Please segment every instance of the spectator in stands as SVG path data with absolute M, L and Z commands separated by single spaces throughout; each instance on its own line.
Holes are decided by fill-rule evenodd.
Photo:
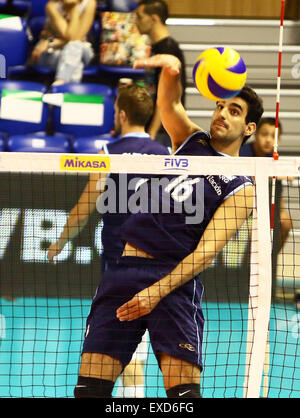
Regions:
M 50 0 L 46 5 L 46 14 L 47 18 L 45 26 L 41 33 L 40 40 L 33 50 L 31 57 L 32 62 L 55 71 L 55 79 L 54 84 L 62 84 L 68 82 L 81 82 L 84 66 L 90 63 L 94 56 L 94 52 L 91 43 L 86 40 L 94 21 L 97 3 L 97 0 Z
M 175 56 L 181 61 L 182 65 L 181 81 L 182 87 L 182 102 L 184 105 L 185 99 L 185 88 L 186 84 L 185 63 L 183 54 L 176 40 L 172 38 L 169 34 L 166 22 L 169 14 L 168 10 L 168 6 L 164 0 L 141 0 L 137 9 L 136 8 L 137 25 L 141 34 L 147 34 L 152 45 L 152 55 L 163 54 L 170 54 Z M 151 121 L 148 131 L 152 139 L 155 139 L 168 147 L 171 143 L 168 136 L 162 126 L 158 108 L 159 107 L 155 106 L 154 114 Z M 161 68 L 157 69 L 146 71 L 146 84 L 153 96 L 155 104 L 156 102 L 157 89 Z
M 246 157 L 272 157 L 274 148 L 275 138 L 275 132 L 276 120 L 273 118 L 262 118 L 258 125 L 254 141 L 243 145 L 240 150 L 240 156 Z M 282 195 L 282 186 L 281 181 L 279 178 L 277 182 L 276 195 L 277 193 L 280 204 L 280 245 L 278 251 L 281 250 L 288 237 L 289 232 L 292 228 L 292 221 L 289 212 L 285 210 Z M 280 140 L 280 136 L 282 132 L 282 126 L 279 121 L 278 140 Z

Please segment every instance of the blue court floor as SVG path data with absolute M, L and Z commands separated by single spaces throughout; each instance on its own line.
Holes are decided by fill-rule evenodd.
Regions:
M 0 397 L 72 397 L 74 385 L 76 384 L 85 319 L 89 312 L 90 300 L 62 299 L 37 299 L 25 298 L 11 302 L 0 298 Z M 208 303 L 203 306 L 206 319 L 206 325 L 203 350 L 205 367 L 202 377 L 202 393 L 204 397 L 243 397 L 243 387 L 245 368 L 245 353 L 248 309 L 246 305 Z M 300 313 L 291 305 L 276 305 L 272 307 L 270 327 L 271 360 L 269 391 L 269 397 L 300 397 Z M 149 349 L 148 360 L 145 366 L 146 397 L 166 397 L 162 377 L 151 349 Z

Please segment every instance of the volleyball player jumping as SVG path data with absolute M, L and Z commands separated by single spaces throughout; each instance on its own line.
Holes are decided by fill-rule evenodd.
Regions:
M 197 224 L 186 223 L 187 213 L 172 212 L 179 197 L 172 187 L 178 180 L 178 176 L 169 176 L 169 187 L 163 192 L 170 195 L 171 213 L 142 213 L 132 214 L 123 225 L 121 233 L 126 246 L 117 266 L 104 274 L 93 303 L 93 310 L 89 319 L 84 342 L 81 367 L 75 394 L 76 398 L 93 397 L 110 397 L 116 380 L 129 361 L 145 330 L 149 331 L 150 341 L 163 375 L 167 397 L 200 398 L 200 376 L 202 368 L 202 344 L 204 321 L 201 305 L 203 290 L 199 275 L 213 260 L 250 214 L 253 206 L 253 185 L 250 178 L 239 176 L 205 176 L 201 175 L 182 178 L 192 186 L 187 188 L 193 201 L 197 201 L 197 184 L 202 181 L 204 192 L 204 218 Z M 171 139 L 174 156 L 214 156 L 224 158 L 239 155 L 239 149 L 244 140 L 253 134 L 263 112 L 262 101 L 251 88 L 245 86 L 236 98 L 218 101 L 211 121 L 210 132 L 205 132 L 190 120 L 180 100 L 180 61 L 172 55 L 159 55 L 137 62 L 135 67 L 162 67 L 158 90 L 158 103 L 163 124 Z M 163 200 L 163 193 L 159 197 Z

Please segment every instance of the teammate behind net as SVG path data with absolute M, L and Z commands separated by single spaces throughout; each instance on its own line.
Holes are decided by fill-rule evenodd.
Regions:
M 165 389 L 168 397 L 200 397 L 200 375 L 202 367 L 202 345 L 204 321 L 201 305 L 203 288 L 198 275 L 211 263 L 252 211 L 254 190 L 251 178 L 237 176 L 169 176 L 166 188 L 159 194 L 160 204 L 167 194 L 170 199 L 171 208 L 169 212 L 131 214 L 122 226 L 122 238 L 126 244 L 118 265 L 104 274 L 93 303 L 93 310 L 88 320 L 78 381 L 75 391 L 75 397 L 110 397 L 116 380 L 128 363 L 146 329 L 149 331 L 150 341 L 163 375 Z M 158 91 L 158 102 L 163 123 L 172 141 L 174 155 L 223 156 L 238 156 L 241 143 L 254 133 L 263 112 L 262 101 L 251 88 L 245 87 L 236 98 L 218 102 L 211 122 L 210 133 L 205 132 L 190 120 L 181 102 L 180 71 L 180 61 L 173 56 L 159 55 L 136 63 L 140 67 L 162 67 Z M 182 207 L 183 212 L 178 214 L 174 209 L 178 201 L 192 197 L 192 201 L 197 201 L 200 183 L 204 189 L 204 217 L 196 223 L 187 222 L 189 213 Z M 151 180 L 143 184 L 151 190 Z
M 121 135 L 120 139 L 106 147 L 101 153 L 112 154 L 132 153 L 139 154 L 154 154 L 169 155 L 167 148 L 152 140 L 145 130 L 145 126 L 153 110 L 153 101 L 146 89 L 136 84 L 120 87 L 115 104 L 115 115 L 114 128 L 117 135 Z M 106 175 L 96 173 L 91 175 L 89 181 L 78 202 L 71 211 L 64 229 L 57 242 L 53 243 L 48 250 L 48 258 L 51 262 L 62 250 L 69 240 L 75 238 L 87 223 L 90 216 L 95 210 L 100 197 L 105 189 Z M 124 213 L 111 213 L 109 211 L 102 215 L 103 220 L 102 239 L 103 247 L 102 260 L 102 274 L 111 269 L 122 254 L 124 244 L 120 238 L 120 227 L 128 215 Z M 143 397 L 144 390 L 143 383 L 143 367 L 144 359 L 147 353 L 143 356 L 137 353 L 122 377 L 123 382 L 126 387 L 124 392 L 127 397 Z M 123 178 L 122 184 L 130 181 L 130 176 L 111 174 L 109 179 L 115 183 L 118 197 L 122 191 L 119 186 L 119 180 Z M 145 351 L 145 343 L 141 347 Z M 94 351 L 98 352 L 96 346 Z M 128 190 L 128 200 L 130 195 Z

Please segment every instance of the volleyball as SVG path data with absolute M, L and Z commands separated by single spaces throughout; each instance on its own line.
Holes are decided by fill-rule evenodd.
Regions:
M 246 65 L 238 52 L 229 47 L 216 47 L 205 50 L 198 58 L 194 66 L 193 73 L 193 77 L 195 85 L 201 94 L 208 99 L 216 101 L 219 100 L 226 100 L 236 96 L 241 90 L 246 83 L 247 75 Z

